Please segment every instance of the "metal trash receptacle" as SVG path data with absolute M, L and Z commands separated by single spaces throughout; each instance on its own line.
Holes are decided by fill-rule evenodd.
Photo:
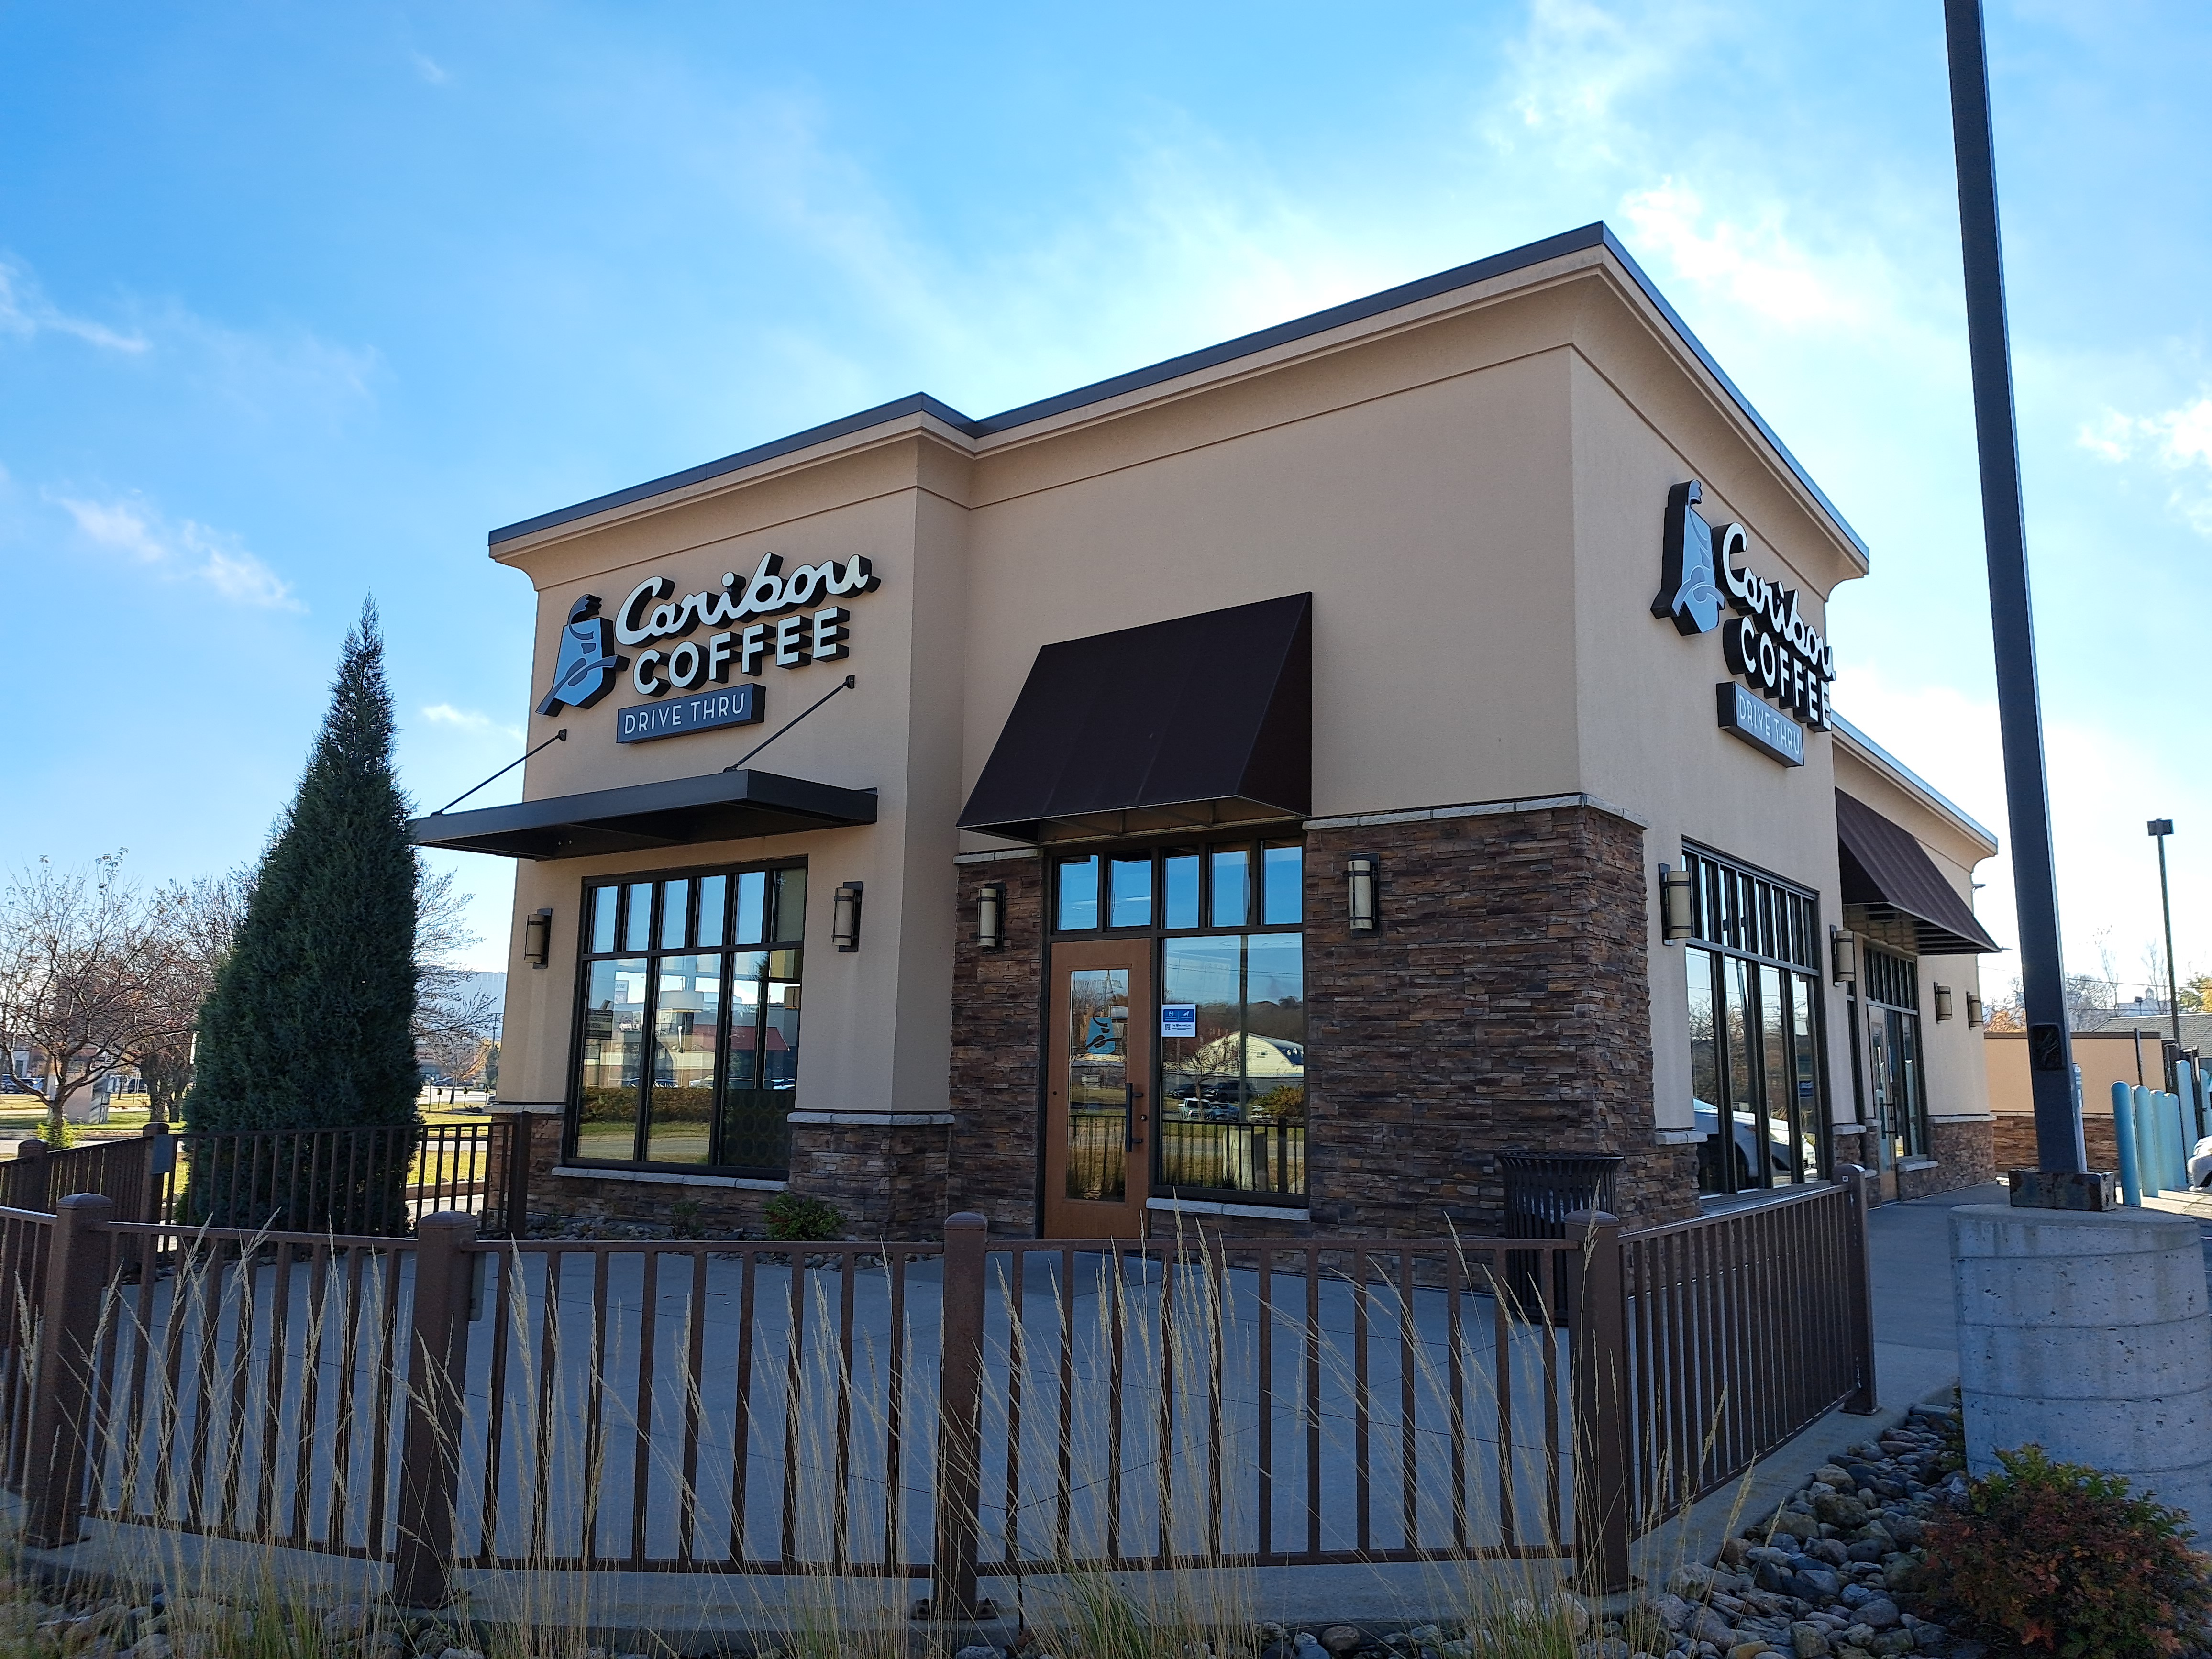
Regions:
M 1620 1154 L 1534 1152 L 1516 1150 L 1495 1155 L 1504 1183 L 1505 1237 L 1529 1238 L 1565 1238 L 1567 1216 L 1582 1210 L 1613 1211 L 1616 1176 L 1626 1158 Z M 1505 1253 L 1506 1289 L 1522 1316 L 1532 1319 L 1564 1317 L 1561 1285 L 1542 1283 L 1543 1263 L 1558 1259 L 1549 1253 L 1510 1252 Z

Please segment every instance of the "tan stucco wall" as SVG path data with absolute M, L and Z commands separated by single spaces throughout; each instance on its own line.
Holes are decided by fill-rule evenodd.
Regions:
M 615 711 L 641 700 L 625 680 L 593 710 L 562 712 L 572 737 L 530 761 L 524 791 L 532 799 L 719 770 L 850 671 L 859 685 L 775 745 L 760 767 L 880 793 L 875 826 L 655 854 L 523 865 L 519 874 L 502 1083 L 510 1101 L 554 1101 L 565 1092 L 581 880 L 598 874 L 805 854 L 811 870 L 800 1105 L 810 1109 L 926 1110 L 945 1105 L 948 1021 L 954 851 L 1000 844 L 951 829 L 1042 644 L 1304 590 L 1315 593 L 1315 811 L 1317 816 L 1588 793 L 1645 822 L 1647 884 L 1688 836 L 1822 891 L 1824 921 L 1837 919 L 1832 739 L 1813 733 L 1803 769 L 1784 769 L 1716 727 L 1712 687 L 1727 678 L 1717 634 L 1686 639 L 1650 614 L 1668 487 L 1689 475 L 1704 480 L 1707 517 L 1749 527 L 1754 568 L 1798 586 L 1817 626 L 1832 586 L 1861 569 L 1843 535 L 1607 256 L 1589 252 L 979 441 L 920 415 L 503 544 L 497 552 L 539 589 L 534 693 L 547 683 L 557 629 L 577 593 L 597 592 L 611 609 L 645 575 L 665 574 L 687 592 L 777 550 L 788 564 L 868 555 L 883 586 L 853 603 L 849 660 L 765 674 L 766 725 L 617 748 Z M 1657 1122 L 1690 1122 L 1681 952 L 1660 947 L 1653 905 L 1650 1030 Z M 831 889 L 848 878 L 867 883 L 861 951 L 840 956 L 827 945 Z M 1841 1119 L 1852 1116 L 1842 1001 L 1829 988 L 1831 1093 Z M 522 916 L 553 907 L 555 959 L 540 973 L 520 959 Z M 533 742 L 557 722 L 532 715 Z
M 2081 1071 L 2083 1116 L 2112 1116 L 2112 1084 L 2142 1085 L 2154 1090 L 2161 1087 L 2163 1059 L 2160 1036 L 2147 1031 L 2139 1046 L 2130 1031 L 2071 1034 L 2073 1060 Z M 1992 1031 L 1983 1034 L 1988 1108 L 1991 1113 L 2033 1116 L 2033 1104 L 2024 1031 Z

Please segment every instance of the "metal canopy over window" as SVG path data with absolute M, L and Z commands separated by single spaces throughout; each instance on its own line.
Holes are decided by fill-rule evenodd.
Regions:
M 1311 594 L 1298 594 L 1047 646 L 1041 650 L 959 820 L 959 827 L 1029 842 L 1305 817 L 1311 805 Z
M 1864 908 L 1873 921 L 1897 921 L 1915 930 L 1918 954 L 1926 957 L 1995 952 L 2001 949 L 1981 926 L 1967 903 L 1946 880 L 1911 833 L 1860 801 L 1838 791 L 1836 799 L 1843 902 Z
M 416 845 L 540 860 L 661 848 L 876 822 L 878 798 L 873 793 L 749 769 L 415 819 L 408 828 Z

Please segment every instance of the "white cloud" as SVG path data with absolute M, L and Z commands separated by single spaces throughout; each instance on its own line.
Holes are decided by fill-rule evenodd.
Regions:
M 187 520 L 171 526 L 144 504 L 129 500 L 102 501 L 48 493 L 48 499 L 69 513 L 82 538 L 98 547 L 124 554 L 173 578 L 202 580 L 228 600 L 261 608 L 304 611 L 288 584 L 234 536 Z
M 2108 409 L 2096 421 L 2081 426 L 2076 435 L 2077 444 L 2106 461 L 2117 464 L 2147 459 L 2174 477 L 2168 503 L 2197 533 L 2212 538 L 2212 393 L 2200 393 L 2195 399 L 2158 415 L 2132 417 Z
M 440 86 L 447 84 L 452 78 L 450 72 L 426 54 L 416 50 L 410 54 L 413 67 L 418 77 L 428 85 Z
M 92 320 L 64 313 L 46 300 L 33 280 L 17 265 L 0 259 L 0 333 L 28 339 L 40 333 L 57 333 L 73 337 L 102 349 L 134 355 L 148 351 L 150 343 L 141 335 L 122 333 Z
M 1623 198 L 1621 210 L 1632 246 L 1662 256 L 1682 276 L 1718 292 L 1738 305 L 1788 325 L 1847 324 L 1862 327 L 1869 319 L 1862 288 L 1832 280 L 1808 252 L 1792 243 L 1782 228 L 1780 209 L 1770 207 L 1753 223 L 1737 223 L 1721 217 L 1706 228 L 1706 207 L 1696 191 L 1668 177 L 1656 186 L 1631 192 Z
M 473 734 L 493 734 L 517 742 L 521 742 L 526 734 L 520 729 L 499 721 L 481 711 L 463 709 L 448 703 L 439 703 L 425 707 L 422 711 L 424 719 L 434 724 L 448 726 Z

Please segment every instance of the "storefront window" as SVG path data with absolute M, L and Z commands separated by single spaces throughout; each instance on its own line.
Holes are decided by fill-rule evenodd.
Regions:
M 1698 849 L 1685 848 L 1685 861 L 1692 883 L 1695 939 L 1685 947 L 1694 1126 L 1699 1130 L 1699 1188 L 1709 1194 L 1729 1194 L 1815 1180 L 1820 1175 L 1825 1101 L 1818 1029 L 1817 905 L 1812 895 Z
M 1055 860 L 1054 917 L 1059 932 L 1107 933 L 1140 927 L 1155 933 L 1158 955 L 1154 1007 L 1133 1016 L 1129 1039 L 1156 1042 L 1158 1097 L 1152 1188 L 1156 1193 L 1253 1202 L 1302 1202 L 1306 1190 L 1305 1010 L 1303 969 L 1303 845 L 1285 840 L 1192 846 Z M 1100 1174 L 1085 1163 L 1085 1196 Z M 1173 1023 L 1163 1026 L 1162 1007 L 1176 1010 Z M 1079 1173 L 1070 1162 L 1071 1194 Z M 1067 1098 L 1079 1097 L 1073 1078 Z
M 795 1101 L 805 873 L 801 866 L 719 872 L 586 888 L 583 1008 L 568 1155 L 579 1162 L 685 1166 L 780 1177 L 787 1167 L 787 1116 Z

